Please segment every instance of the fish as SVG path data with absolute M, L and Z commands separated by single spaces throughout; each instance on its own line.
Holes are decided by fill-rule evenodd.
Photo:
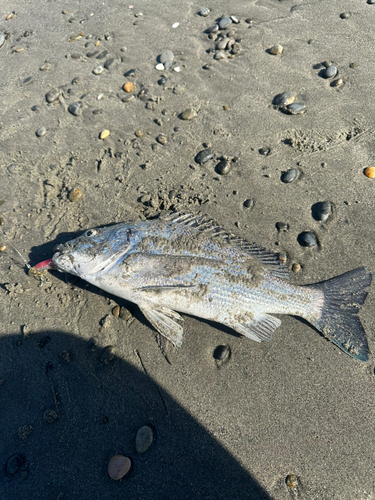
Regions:
M 275 315 L 290 315 L 301 317 L 348 355 L 362 362 L 369 360 L 370 352 L 365 331 L 357 314 L 366 297 L 373 276 L 367 267 L 361 267 L 322 282 L 301 286 L 290 283 L 290 271 L 277 254 L 226 231 L 208 217 L 199 214 L 164 212 L 155 218 L 121 223 L 87 230 L 80 236 L 56 247 L 52 258 L 40 264 L 38 272 L 48 268 L 75 275 L 109 293 L 136 304 L 154 329 L 176 346 L 181 346 L 183 337 L 182 313 L 219 323 L 256 342 L 269 341 L 282 321 Z

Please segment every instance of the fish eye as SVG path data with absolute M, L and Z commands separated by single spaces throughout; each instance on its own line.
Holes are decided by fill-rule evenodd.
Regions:
M 84 234 L 84 236 L 89 237 L 93 236 L 97 234 L 97 231 L 95 230 L 87 230 Z

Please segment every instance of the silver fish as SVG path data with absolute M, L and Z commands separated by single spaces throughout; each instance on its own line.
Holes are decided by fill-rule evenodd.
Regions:
M 281 321 L 272 314 L 287 314 L 302 317 L 342 350 L 357 360 L 366 361 L 370 355 L 365 333 L 357 314 L 366 297 L 372 277 L 369 271 L 363 267 L 317 284 L 299 286 L 288 283 L 289 272 L 277 255 L 243 239 L 227 233 L 211 220 L 201 215 L 164 213 L 156 219 L 118 224 L 107 227 L 87 230 L 82 236 L 57 247 L 52 259 L 52 266 L 60 271 L 71 273 L 108 292 L 137 304 L 144 315 L 157 331 L 179 347 L 182 342 L 183 328 L 178 322 L 181 318 L 178 311 L 221 323 L 257 342 L 269 340 Z

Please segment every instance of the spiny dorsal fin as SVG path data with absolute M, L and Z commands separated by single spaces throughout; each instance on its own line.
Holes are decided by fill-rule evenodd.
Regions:
M 244 239 L 227 232 L 222 228 L 212 219 L 202 214 L 186 214 L 179 212 L 163 212 L 159 218 L 164 221 L 191 227 L 203 232 L 211 232 L 211 238 L 222 237 L 228 244 L 240 250 L 244 253 L 260 260 L 262 265 L 266 266 L 269 271 L 272 275 L 282 279 L 289 280 L 290 276 L 288 268 L 284 265 L 280 259 L 279 254 L 269 251 L 255 243 L 251 243 Z

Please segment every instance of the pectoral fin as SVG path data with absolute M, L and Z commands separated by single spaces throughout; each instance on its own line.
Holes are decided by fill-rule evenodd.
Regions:
M 162 307 L 157 309 L 147 308 L 141 308 L 140 309 L 149 322 L 150 322 L 159 333 L 165 337 L 176 346 L 180 347 L 182 343 L 183 327 L 177 323 L 177 320 L 182 320 L 181 316 L 176 312 L 166 307 Z
M 274 331 L 280 326 L 281 322 L 278 318 L 272 316 L 267 314 L 264 314 L 256 316 L 250 321 L 243 323 L 225 323 L 239 333 L 255 341 L 259 342 L 267 340 L 268 341 L 270 340 Z

